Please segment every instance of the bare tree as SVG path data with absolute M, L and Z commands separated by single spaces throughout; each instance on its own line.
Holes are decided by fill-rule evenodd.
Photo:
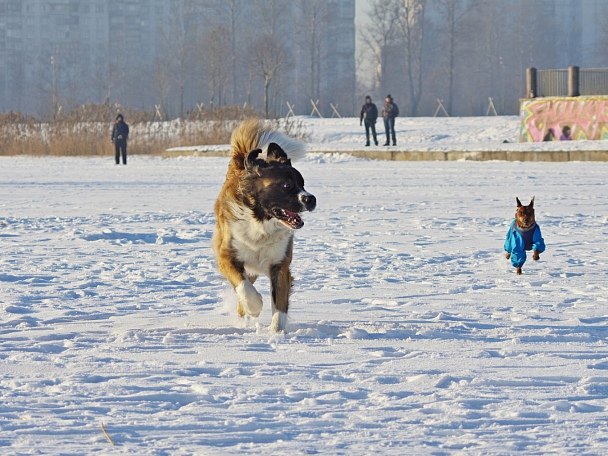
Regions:
M 211 23 L 213 27 L 220 26 L 227 31 L 227 40 L 224 44 L 229 43 L 229 46 L 224 56 L 228 55 L 230 64 L 231 84 L 231 102 L 235 104 L 238 97 L 238 63 L 240 54 L 239 43 L 239 39 L 243 28 L 241 22 L 242 16 L 246 10 L 245 5 L 245 0 L 204 0 L 203 6 L 213 13 L 205 16 Z
M 411 116 L 417 115 L 420 100 L 422 93 L 423 69 L 423 47 L 425 24 L 425 14 L 426 0 L 401 0 L 400 7 L 400 11 L 398 24 L 404 40 L 404 46 L 406 65 L 407 80 L 409 91 L 409 112 Z
M 322 51 L 322 46 L 327 30 L 329 15 L 326 0 L 300 0 L 298 5 L 302 19 L 299 23 L 299 36 L 300 34 L 299 46 L 302 51 L 308 53 L 308 61 L 310 65 L 309 95 L 314 99 L 320 99 L 320 90 Z
M 67 79 L 71 83 L 67 84 L 66 99 L 66 109 L 72 109 L 88 98 L 88 92 L 91 88 L 90 82 L 92 77 L 89 73 L 90 69 L 88 53 L 82 46 L 79 37 L 75 36 L 65 47 L 65 60 Z
M 168 26 L 160 31 L 163 47 L 162 63 L 166 65 L 169 72 L 178 89 L 179 95 L 179 111 L 180 117 L 184 117 L 184 98 L 185 88 L 192 75 L 199 23 L 197 19 L 200 5 L 196 0 L 179 0 L 173 5 L 172 12 L 168 20 Z
M 274 37 L 279 38 L 284 42 L 290 36 L 289 29 L 290 23 L 288 19 L 290 11 L 293 6 L 290 0 L 255 0 L 254 4 L 255 8 L 255 16 L 257 20 L 257 25 L 261 34 Z
M 224 102 L 226 87 L 231 78 L 234 79 L 234 74 L 230 71 L 231 62 L 227 61 L 225 57 L 230 51 L 230 31 L 224 27 L 216 26 L 205 33 L 202 39 L 200 49 L 204 51 L 204 56 L 201 56 L 200 60 L 203 64 L 203 70 L 208 83 L 210 101 L 214 106 L 217 98 L 217 106 L 222 106 Z
M 95 68 L 92 77 L 92 83 L 97 91 L 103 95 L 103 104 L 110 104 L 115 88 L 121 86 L 125 78 L 124 65 L 117 64 L 116 62 L 110 62 L 106 59 L 102 59 Z
M 167 100 L 170 90 L 170 80 L 171 78 L 170 73 L 164 63 L 158 59 L 155 66 L 155 80 L 154 78 L 156 96 L 159 101 L 160 106 L 159 110 L 163 121 L 166 116 L 166 112 Z
M 374 60 L 376 70 L 375 81 L 375 89 L 386 86 L 385 82 L 387 74 L 387 69 L 385 64 L 387 63 L 386 54 L 390 46 L 395 45 L 399 40 L 399 0 L 372 0 L 369 15 L 369 24 L 359 33 L 362 40 L 372 53 Z
M 445 39 L 445 48 L 447 55 L 448 93 L 448 98 L 446 104 L 446 110 L 451 116 L 453 113 L 454 88 L 456 65 L 458 26 L 466 16 L 469 13 L 478 6 L 480 0 L 438 0 L 439 6 L 443 11 L 446 20 L 444 29 Z
M 288 51 L 294 47 L 293 34 L 289 32 L 293 26 L 292 21 L 293 17 L 294 5 L 290 0 L 255 0 L 252 4 L 255 9 L 253 13 L 256 20 L 256 27 L 250 40 L 251 44 L 247 49 L 247 61 L 252 74 L 263 79 L 264 91 L 264 108 L 266 117 L 270 116 L 271 94 L 273 100 L 273 104 L 276 108 L 276 101 L 285 81 L 288 77 L 287 73 L 294 70 L 290 67 L 292 60 Z
M 264 108 L 266 117 L 269 118 L 269 89 L 271 84 L 275 79 L 281 70 L 287 67 L 289 60 L 286 48 L 274 37 L 270 35 L 262 35 L 255 40 L 249 48 L 248 55 L 249 57 L 248 62 L 251 69 L 252 73 L 262 78 L 264 86 Z

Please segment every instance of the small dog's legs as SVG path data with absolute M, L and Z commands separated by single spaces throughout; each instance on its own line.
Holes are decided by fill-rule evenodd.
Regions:
M 516 269 L 516 273 L 517 275 L 521 275 L 522 273 L 522 269 L 521 267 L 517 267 Z M 505 254 L 507 260 L 511 258 L 511 253 L 507 252 L 506 255 Z
M 534 250 L 533 256 L 533 260 L 538 261 L 540 258 L 540 252 L 538 250 Z

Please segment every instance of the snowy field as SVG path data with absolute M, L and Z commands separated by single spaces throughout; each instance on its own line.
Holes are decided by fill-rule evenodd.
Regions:
M 114 166 L 112 158 L 0 158 L 0 455 L 49 454 L 218 455 L 259 454 L 605 454 L 608 443 L 608 163 L 406 162 L 364 161 L 346 156 L 313 154 L 297 164 L 319 204 L 296 235 L 293 271 L 296 281 L 286 334 L 269 332 L 268 280 L 257 282 L 267 303 L 259 320 L 238 320 L 234 295 L 217 272 L 210 247 L 214 223 L 213 205 L 226 171 L 227 159 L 193 157 L 167 160 L 133 155 L 128 166 Z M 533 195 L 547 248 L 538 263 L 529 259 L 517 277 L 501 248 L 519 196 L 526 205 Z
M 514 152 L 535 151 L 608 151 L 608 141 L 559 141 L 535 143 L 519 143 L 520 123 L 518 116 L 505 116 L 436 118 L 420 117 L 413 118 L 403 117 L 396 118 L 395 127 L 397 138 L 397 146 L 383 147 L 386 138 L 383 123 L 381 119 L 376 123 L 378 146 L 365 147 L 365 128 L 359 125 L 359 118 L 323 118 L 304 116 L 299 116 L 291 120 L 295 133 L 305 136 L 310 151 L 326 151 L 340 153 L 360 150 L 395 152 L 407 151 L 426 152 L 437 152 L 464 151 L 468 152 L 491 151 L 509 151 Z M 195 151 L 204 152 L 225 151 L 229 149 L 229 145 L 173 147 L 170 151 Z M 165 126 L 168 133 L 176 126 L 168 122 Z

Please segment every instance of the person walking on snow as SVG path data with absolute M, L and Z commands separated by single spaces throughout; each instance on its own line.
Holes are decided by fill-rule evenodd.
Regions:
M 373 139 L 376 147 L 378 144 L 375 126 L 377 119 L 378 115 L 378 111 L 376 105 L 372 101 L 371 96 L 365 96 L 365 104 L 362 106 L 360 114 L 360 125 L 362 125 L 363 121 L 365 122 L 366 146 L 370 146 L 370 128 L 371 130 Z
M 115 148 L 115 161 L 117 165 L 120 163 L 120 156 L 122 152 L 122 160 L 124 165 L 128 164 L 127 163 L 127 141 L 129 133 L 129 126 L 124 121 L 123 114 L 118 114 L 116 117 L 112 132 L 111 139 L 114 144 Z
M 395 122 L 395 118 L 399 115 L 399 110 L 397 104 L 393 100 L 392 96 L 390 94 L 386 97 L 382 112 L 386 135 L 386 141 L 384 146 L 388 146 L 391 144 L 389 142 L 392 136 L 393 146 L 396 146 L 396 136 L 394 126 Z

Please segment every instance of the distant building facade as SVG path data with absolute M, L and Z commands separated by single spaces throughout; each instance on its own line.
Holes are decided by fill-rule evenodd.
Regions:
M 0 113 L 11 110 L 40 114 L 55 111 L 58 105 L 72 107 L 88 102 L 115 102 L 148 110 L 162 97 L 175 98 L 174 82 L 166 74 L 160 77 L 158 69 L 168 66 L 163 61 L 163 52 L 171 51 L 169 20 L 176 10 L 175 5 L 181 2 L 197 3 L 197 0 L 0 0 Z M 283 20 L 290 25 L 282 38 L 294 63 L 285 72 L 282 90 L 275 90 L 274 101 L 276 115 L 283 114 L 287 100 L 295 104 L 299 114 L 308 111 L 309 99 L 318 97 L 327 114 L 330 101 L 345 107 L 355 96 L 355 0 L 328 0 L 324 3 L 328 20 L 320 36 L 316 94 L 309 93 L 311 72 L 310 58 L 305 51 L 307 43 L 300 41 L 293 33 L 303 13 L 299 2 L 286 0 L 288 16 Z M 207 86 L 193 67 L 185 79 L 187 98 L 191 109 L 197 102 L 208 102 Z M 257 26 L 251 19 L 255 7 L 252 2 L 245 1 L 238 3 L 243 10 L 238 24 L 241 35 L 239 45 L 246 46 Z M 252 84 L 241 55 L 238 67 L 241 74 L 233 76 L 243 85 Z M 201 15 L 200 28 L 212 27 L 213 16 Z M 241 104 L 245 101 L 256 103 L 249 91 L 249 99 L 243 97 L 229 101 Z
M 564 68 L 574 65 L 585 67 L 607 66 L 605 62 L 597 62 L 596 57 L 597 38 L 600 34 L 598 18 L 605 17 L 607 10 L 606 0 L 587 0 L 575 2 L 568 0 L 553 0 L 556 25 L 561 29 L 569 32 L 560 34 L 556 39 L 557 49 L 556 48 L 557 67 Z
M 152 59 L 155 51 L 153 35 L 165 19 L 169 8 L 168 2 L 155 0 L 0 0 L 0 111 L 15 110 L 30 112 L 41 112 L 59 103 L 100 102 L 111 84 L 111 67 L 121 61 L 126 65 L 142 59 Z

